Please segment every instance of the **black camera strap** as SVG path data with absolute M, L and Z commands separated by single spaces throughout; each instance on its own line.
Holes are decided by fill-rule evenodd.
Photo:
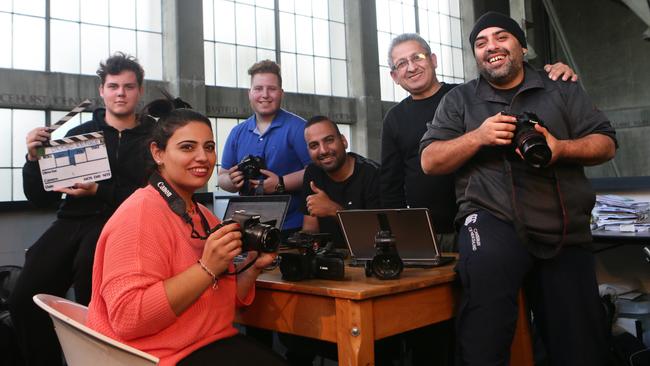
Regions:
M 205 234 L 201 236 L 194 226 L 192 218 L 186 210 L 186 203 L 169 184 L 158 172 L 153 172 L 149 179 L 149 183 L 165 200 L 172 211 L 180 217 L 188 224 L 191 226 L 191 238 L 205 240 L 208 238 L 211 233 L 210 226 L 206 218 L 201 211 L 194 199 L 192 201 L 200 217 L 203 230 Z

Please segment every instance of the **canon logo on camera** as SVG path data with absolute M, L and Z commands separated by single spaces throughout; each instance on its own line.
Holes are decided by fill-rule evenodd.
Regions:
M 172 192 L 167 188 L 163 182 L 158 182 L 157 185 L 161 192 L 163 192 L 168 198 L 172 196 Z

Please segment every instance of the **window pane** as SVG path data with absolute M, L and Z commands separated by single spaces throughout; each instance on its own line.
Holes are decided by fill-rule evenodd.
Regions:
M 458 48 L 454 48 L 452 49 L 453 59 L 453 67 L 454 71 L 453 75 L 456 77 L 461 78 L 464 76 L 463 64 L 462 49 Z
M 346 137 L 346 138 L 348 142 L 348 147 L 345 151 L 353 151 L 352 142 L 351 132 L 350 125 L 348 124 L 337 123 L 337 126 L 341 134 Z
M 214 40 L 219 41 L 233 43 L 235 42 L 235 6 L 232 1 L 215 0 L 214 7 L 214 18 L 218 25 L 215 29 Z M 246 31 L 251 32 L 252 27 Z
M 449 0 L 450 4 L 449 3 L 450 9 L 450 14 L 455 17 L 459 17 L 460 19 L 460 14 L 459 1 L 457 0 Z
M 376 0 L 376 6 L 377 28 L 379 31 L 390 32 L 391 28 L 389 10 L 389 4 L 388 0 Z
M 50 52 L 50 65 L 51 71 L 57 72 L 80 73 L 80 52 L 79 47 L 80 43 L 79 34 L 79 23 L 66 21 L 50 20 L 50 35 L 51 39 Z
M 12 169 L 0 169 L 0 201 L 12 201 Z
M 389 13 L 390 21 L 390 32 L 394 34 L 400 34 L 404 32 L 403 19 L 402 10 L 402 6 L 399 2 L 389 1 L 389 7 L 390 15 Z
M 331 73 L 330 60 L 326 58 L 315 57 L 315 74 L 314 72 L 315 79 L 315 90 L 316 94 L 326 95 L 330 95 L 332 90 L 331 83 Z
M 108 36 L 108 27 L 81 24 L 81 74 L 95 74 L 101 60 L 103 60 L 109 57 Z
M 22 180 L 22 169 L 12 169 L 13 197 L 13 201 L 23 201 L 27 200 L 25 196 L 23 191 Z
M 429 18 L 429 27 L 430 43 L 432 42 L 436 43 L 440 43 L 440 29 L 439 16 L 430 13 L 431 15 Z
M 140 30 L 145 30 L 155 32 L 161 32 L 161 7 L 160 0 L 137 0 L 137 28 Z
M 343 23 L 329 22 L 330 32 L 330 43 L 331 57 L 333 58 L 346 59 L 346 50 L 345 27 Z
M 390 75 L 388 67 L 380 67 L 380 79 L 381 99 L 383 100 L 394 101 L 393 88 L 393 81 Z
M 215 43 L 215 81 L 217 85 L 232 87 L 236 87 L 237 83 L 236 50 L 234 45 Z
M 256 5 L 259 7 L 264 7 L 270 9 L 275 9 L 274 0 L 256 0 Z
M 348 97 L 347 79 L 348 81 L 347 74 L 346 61 L 338 60 L 333 60 L 331 65 L 332 69 L 332 95 L 337 96 L 344 97 Z
M 319 56 L 328 57 L 330 56 L 329 47 L 329 29 L 327 20 L 318 19 L 314 19 L 313 29 L 314 33 L 314 55 Z
M 285 53 L 281 53 L 281 70 L 283 82 L 283 87 L 284 91 L 291 92 L 297 92 L 296 64 L 296 58 L 295 54 Z
M 446 45 L 451 45 L 450 19 L 449 17 L 440 17 L 440 43 Z
M 296 27 L 297 31 L 296 36 L 296 45 L 298 53 L 311 54 L 313 53 L 313 46 L 312 23 L 312 18 L 307 17 L 303 16 L 296 16 Z
M 247 72 L 248 68 L 257 61 L 256 56 L 256 48 L 237 46 L 237 63 L 238 67 L 237 72 L 237 87 L 248 88 L 250 87 L 250 77 Z
M 295 2 L 295 13 L 300 15 L 311 16 L 312 12 L 311 1 L 307 0 L 299 0 Z
M 256 8 L 256 24 L 257 42 L 257 46 L 270 49 L 275 49 L 275 27 L 274 12 L 275 11 L 261 8 Z
M 292 14 L 281 12 L 279 21 L 280 23 L 280 42 L 281 50 L 284 51 L 295 52 L 296 48 L 295 47 L 296 38 L 295 31 L 295 16 Z
M 312 0 L 312 10 L 314 18 L 328 19 L 328 0 Z
M 402 9 L 403 13 L 403 32 L 409 32 L 414 33 L 416 29 L 415 24 L 415 8 L 412 6 L 403 5 Z
M 215 58 L 214 43 L 210 42 L 204 42 L 204 67 L 205 85 L 215 85 Z
M 132 0 L 110 0 L 110 24 L 111 26 L 135 29 L 136 24 L 135 17 L 136 11 L 135 2 Z
M 453 58 L 451 50 L 451 47 L 445 45 L 441 45 L 442 53 L 439 58 L 439 65 L 442 64 L 442 68 L 441 73 L 447 76 L 453 76 Z
M 86 23 L 90 23 L 102 25 L 108 25 L 108 0 L 80 0 L 81 16 L 81 21 Z
M 267 60 L 276 61 L 276 55 L 275 51 L 271 50 L 259 49 L 257 49 L 257 61 L 263 60 Z
M 431 38 L 429 30 L 429 12 L 423 9 L 419 9 L 419 34 L 426 40 Z
M 7 68 L 12 68 L 12 63 L 11 61 L 12 57 L 12 29 L 11 14 L 1 13 L 0 14 L 0 67 Z
M 25 155 L 27 151 L 25 143 L 25 138 L 28 132 L 37 127 L 41 126 L 45 126 L 45 115 L 44 111 L 15 109 L 13 111 L 13 127 L 12 136 L 13 140 L 12 144 L 13 166 L 22 166 L 25 160 Z
M 203 0 L 202 3 L 203 27 L 203 36 L 204 40 L 209 40 L 214 41 L 214 14 L 213 0 Z
M 217 164 L 220 165 L 221 163 L 221 156 L 223 152 L 227 138 L 232 130 L 237 124 L 237 119 L 225 118 L 217 118 L 216 126 L 217 152 Z
M 452 40 L 452 46 L 460 48 L 462 48 L 461 31 L 461 27 L 460 20 L 456 18 L 450 18 L 451 24 L 450 23 L 450 28 Z
M 25 16 L 14 15 L 13 22 L 14 20 L 13 40 L 14 50 L 13 59 L 13 67 L 18 69 L 41 70 L 45 70 L 45 19 Z
M 12 12 L 13 7 L 12 6 L 12 0 L 0 0 L 0 11 Z
M 295 11 L 294 4 L 294 0 L 279 0 L 279 10 L 282 11 L 289 12 L 293 12 Z
M 397 84 L 396 85 L 393 81 L 392 86 L 393 84 L 393 89 L 394 101 L 400 101 L 405 98 L 408 94 L 402 87 Z
M 241 45 L 254 46 L 256 45 L 255 40 L 255 16 L 254 7 L 247 5 L 236 4 L 236 35 L 237 43 Z
M 50 0 L 50 17 L 74 21 L 79 21 L 79 16 L 80 9 L 79 0 Z
M 144 69 L 147 79 L 158 80 L 163 80 L 162 59 L 162 34 L 145 32 L 137 32 L 137 46 L 138 48 L 137 57 Z
M 297 55 L 297 64 L 298 86 L 298 92 L 305 93 L 314 93 L 314 72 L 313 57 L 311 56 Z
M 14 0 L 14 5 L 13 12 L 17 13 L 36 16 L 45 17 L 45 0 Z
M 439 5 L 438 9 L 440 13 L 446 15 L 450 14 L 449 1 L 447 0 L 439 0 L 438 5 Z
M 378 32 L 378 46 L 379 66 L 388 66 L 388 49 L 390 44 L 391 38 L 391 34 L 383 32 Z
M 11 157 L 12 137 L 11 133 L 7 133 L 12 130 L 11 127 L 12 118 L 11 117 L 11 109 L 0 109 L 0 130 L 5 132 L 0 134 L 0 168 L 4 168 L 11 167 L 12 165 Z M 1 181 L 0 184 L 4 184 Z M 4 170 L 0 170 L 0 172 Z M 23 142 L 24 145 L 24 139 Z
M 331 20 L 339 22 L 344 22 L 344 9 L 343 0 L 329 0 L 329 15 Z
M 115 28 L 110 28 L 110 54 L 120 51 L 132 55 L 136 55 L 136 32 L 131 30 L 127 30 Z

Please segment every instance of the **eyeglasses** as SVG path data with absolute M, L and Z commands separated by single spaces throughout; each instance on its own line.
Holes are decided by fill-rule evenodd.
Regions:
M 427 59 L 427 55 L 424 53 L 418 53 L 411 56 L 407 59 L 401 59 L 394 63 L 395 64 L 391 67 L 392 71 L 399 70 L 401 71 L 405 69 L 409 64 L 410 63 L 418 63 Z

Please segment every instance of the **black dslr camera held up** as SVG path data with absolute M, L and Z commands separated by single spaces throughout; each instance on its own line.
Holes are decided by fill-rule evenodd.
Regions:
M 291 236 L 288 240 L 289 245 L 300 250 L 300 253 L 284 253 L 280 254 L 280 270 L 282 274 L 282 279 L 289 281 L 297 281 L 314 278 L 334 280 L 340 280 L 344 279 L 344 254 L 340 253 L 332 248 L 331 235 L 326 233 L 314 234 L 299 232 Z
M 260 222 L 260 215 L 245 212 L 244 210 L 236 211 L 230 219 L 224 221 L 210 231 L 215 231 L 221 227 L 233 223 L 239 223 L 242 236 L 242 252 L 253 251 L 259 251 L 269 253 L 277 252 L 280 242 L 280 231 L 274 226 Z
M 552 153 L 544 136 L 533 127 L 537 124 L 543 127 L 545 127 L 540 118 L 535 114 L 531 112 L 525 112 L 521 115 L 502 112 L 503 115 L 511 116 L 516 118 L 516 128 L 513 139 L 513 143 L 514 147 L 519 149 L 525 161 L 532 166 L 537 168 L 546 166 L 551 161 Z
M 238 165 L 238 170 L 242 172 L 245 180 L 256 179 L 261 175 L 260 169 L 266 169 L 265 161 L 263 157 L 251 155 L 246 155 L 241 161 Z
M 372 260 L 365 263 L 365 273 L 368 278 L 373 275 L 382 280 L 395 279 L 399 277 L 403 270 L 403 262 L 400 257 L 397 250 L 395 237 L 392 234 L 388 220 L 385 213 L 379 213 L 377 216 L 379 223 L 379 230 L 375 237 L 375 245 L 376 253 Z

